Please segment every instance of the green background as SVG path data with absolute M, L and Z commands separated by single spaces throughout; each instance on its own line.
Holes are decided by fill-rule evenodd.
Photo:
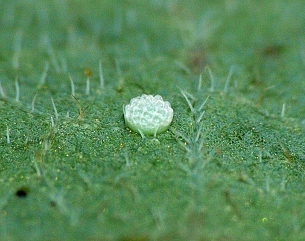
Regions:
M 231 0 L 201 1 L 197 0 L 71 1 L 67 0 L 15 1 L 2 0 L 0 11 L 0 98 L 0 240 L 11 240 L 305 240 L 304 132 L 305 72 L 305 2 L 300 0 L 291 1 L 277 0 Z M 170 130 L 157 136 L 143 139 L 139 134 L 131 131 L 124 125 L 123 108 L 130 99 L 143 94 L 158 94 L 171 103 L 174 110 L 174 119 Z M 90 78 L 90 94 L 86 93 L 87 67 L 93 72 Z M 99 61 L 103 66 L 104 87 L 100 86 Z M 70 74 L 75 87 L 75 99 L 72 95 Z M 206 104 L 200 108 L 208 96 Z M 181 91 L 187 95 L 187 101 Z

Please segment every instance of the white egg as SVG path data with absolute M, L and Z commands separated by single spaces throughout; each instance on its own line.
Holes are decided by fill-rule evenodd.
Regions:
M 173 118 L 173 110 L 169 102 L 163 100 L 160 95 L 147 95 L 143 94 L 143 95 L 131 99 L 130 103 L 123 108 L 125 121 L 126 125 L 132 130 L 140 133 L 143 138 L 146 135 L 156 135 L 165 131 L 169 128 Z

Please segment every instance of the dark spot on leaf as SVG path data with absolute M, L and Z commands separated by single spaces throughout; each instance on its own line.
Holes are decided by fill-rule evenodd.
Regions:
M 50 204 L 51 207 L 56 207 L 57 205 L 55 201 L 51 201 Z
M 262 49 L 262 55 L 266 57 L 270 57 L 273 58 L 277 57 L 284 52 L 285 48 L 284 45 L 281 45 L 278 44 L 274 45 L 266 46 L 266 47 Z
M 20 188 L 16 191 L 15 195 L 20 198 L 24 198 L 27 197 L 29 190 L 26 188 L 22 187 Z
M 188 55 L 188 59 L 187 61 L 189 66 L 193 72 L 197 74 L 202 72 L 204 68 L 207 64 L 208 62 L 207 55 L 207 51 L 206 47 L 202 44 L 198 45 L 197 45 L 191 49 Z

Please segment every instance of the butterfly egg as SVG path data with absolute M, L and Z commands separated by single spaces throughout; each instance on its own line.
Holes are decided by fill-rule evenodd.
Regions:
M 143 138 L 147 135 L 156 135 L 165 131 L 169 128 L 173 118 L 173 110 L 169 102 L 163 100 L 160 95 L 147 95 L 143 94 L 130 100 L 130 103 L 123 108 L 125 121 L 126 125 L 132 130 L 136 132 L 140 133 Z

